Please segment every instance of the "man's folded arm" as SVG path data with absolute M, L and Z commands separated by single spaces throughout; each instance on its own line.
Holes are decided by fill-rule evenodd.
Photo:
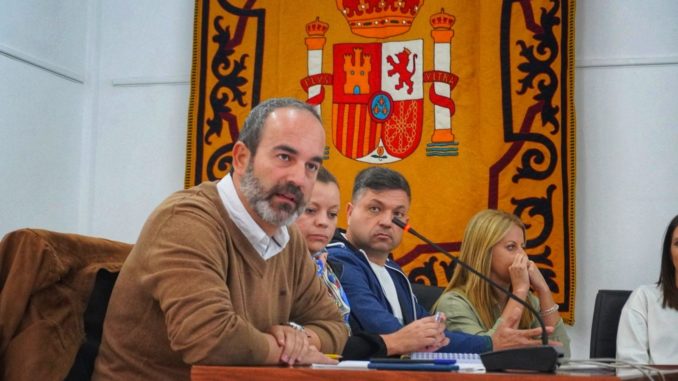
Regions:
M 183 361 L 189 364 L 263 364 L 270 360 L 269 354 L 275 341 L 272 336 L 260 331 L 234 311 L 229 290 L 224 285 L 226 281 L 224 271 L 226 258 L 222 255 L 218 248 L 223 246 L 223 239 L 212 229 L 193 229 L 191 240 L 181 239 L 182 226 L 186 224 L 200 224 L 189 214 L 169 218 L 164 225 L 162 235 L 165 240 L 162 245 L 153 245 L 147 256 L 145 275 L 142 279 L 142 287 L 148 290 L 159 303 L 164 313 L 170 347 L 181 354 Z

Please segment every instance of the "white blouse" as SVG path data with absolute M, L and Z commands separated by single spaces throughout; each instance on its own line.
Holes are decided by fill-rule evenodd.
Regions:
M 617 360 L 645 364 L 678 364 L 678 310 L 670 308 L 662 308 L 663 293 L 656 284 L 640 286 L 632 293 L 622 310 L 617 335 Z

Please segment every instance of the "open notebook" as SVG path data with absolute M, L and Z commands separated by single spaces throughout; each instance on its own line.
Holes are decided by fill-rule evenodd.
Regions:
M 479 354 L 473 353 L 462 353 L 440 352 L 414 352 L 410 354 L 409 358 L 416 360 L 452 359 L 456 360 L 460 371 L 477 372 L 484 372 L 485 370 Z

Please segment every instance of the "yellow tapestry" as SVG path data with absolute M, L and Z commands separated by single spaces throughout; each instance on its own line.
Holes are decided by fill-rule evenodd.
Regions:
M 497 208 L 516 213 L 527 225 L 527 251 L 543 272 L 566 323 L 574 323 L 575 272 L 574 215 L 575 158 L 574 73 L 574 0 L 526 0 L 197 0 L 196 5 L 185 187 L 223 177 L 230 169 L 231 151 L 248 110 L 269 97 L 292 96 L 315 105 L 325 124 L 327 139 L 324 165 L 339 178 L 343 203 L 349 200 L 353 177 L 361 169 L 373 165 L 388 166 L 404 174 L 412 186 L 411 226 L 456 256 L 465 225 L 473 214 L 484 208 Z M 453 271 L 450 258 L 408 234 L 393 255 L 412 281 L 445 286 Z M 345 215 L 342 211 L 340 226 L 345 226 Z

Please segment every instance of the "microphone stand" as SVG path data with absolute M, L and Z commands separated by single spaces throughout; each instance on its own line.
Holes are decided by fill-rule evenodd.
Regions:
M 392 222 L 407 232 L 422 240 L 440 252 L 450 257 L 454 263 L 476 275 L 514 300 L 530 311 L 538 321 L 542 331 L 541 337 L 542 345 L 532 347 L 512 348 L 484 353 L 480 354 L 481 360 L 487 371 L 497 371 L 516 370 L 540 372 L 555 372 L 558 364 L 558 358 L 563 355 L 553 346 L 548 345 L 548 335 L 542 317 L 531 305 L 480 272 L 451 254 L 438 245 L 414 230 L 408 225 L 394 216 Z

